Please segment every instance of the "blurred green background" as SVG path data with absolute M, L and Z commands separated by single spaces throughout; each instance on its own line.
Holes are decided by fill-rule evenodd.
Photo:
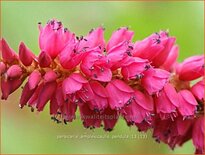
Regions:
M 8 2 L 4 1 L 1 8 L 2 14 L 2 21 L 1 25 L 2 35 L 17 52 L 19 42 L 24 41 L 32 51 L 38 54 L 39 50 L 38 45 L 38 34 L 37 23 L 41 21 L 44 25 L 50 18 L 56 18 L 62 21 L 65 26 L 78 35 L 86 35 L 89 30 L 102 24 L 106 29 L 105 37 L 107 40 L 114 30 L 122 26 L 126 26 L 135 31 L 134 41 L 145 37 L 154 32 L 164 29 L 169 29 L 170 35 L 177 36 L 177 43 L 180 47 L 180 51 L 179 62 L 189 56 L 196 54 L 202 54 L 204 51 L 204 8 L 203 1 L 199 2 L 107 2 L 43 2 Z M 57 124 L 50 120 L 48 108 L 41 113 L 31 113 L 29 108 L 20 109 L 18 105 L 20 90 L 10 96 L 7 101 L 1 101 L 1 138 L 2 144 L 1 149 L 1 153 L 17 153 L 21 154 L 26 153 L 46 153 L 50 154 L 54 153 L 58 154 L 73 153 L 129 153 L 150 154 L 177 153 L 190 154 L 194 152 L 191 140 L 182 147 L 178 147 L 173 151 L 169 149 L 166 145 L 157 143 L 152 139 L 150 131 L 147 134 L 147 138 L 142 138 L 140 134 L 135 127 L 128 127 L 121 118 L 113 131 L 109 133 L 105 133 L 102 128 L 93 130 L 84 129 L 79 119 L 67 125 Z M 102 136 L 110 138 L 99 139 L 91 138 L 56 138 L 60 135 L 73 136 L 87 135 Z M 134 135 L 138 137 L 133 139 L 129 138 L 125 139 L 113 137 L 114 136 L 124 136 L 126 135 L 130 136 Z

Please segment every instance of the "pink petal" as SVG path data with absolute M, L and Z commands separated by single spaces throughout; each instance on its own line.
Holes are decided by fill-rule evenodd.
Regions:
M 182 116 L 189 116 L 194 115 L 196 108 L 197 103 L 193 95 L 187 90 L 181 90 L 179 93 L 179 102 L 180 104 L 178 108 Z
M 70 79 L 71 78 L 80 83 L 87 83 L 88 82 L 81 74 L 77 73 L 73 73 L 70 75 Z
M 82 87 L 84 82 L 85 83 L 87 82 L 81 75 L 77 73 L 72 73 L 74 74 L 70 75 L 70 77 L 66 78 L 63 82 L 62 87 L 64 94 L 70 94 L 75 93 L 75 92 L 80 90 Z
M 124 92 L 131 93 L 135 92 L 134 91 L 134 90 L 121 80 L 115 79 L 116 80 L 112 80 L 111 83 L 118 89 Z
M 170 84 L 168 83 L 164 86 L 164 90 L 166 95 L 172 104 L 176 107 L 180 106 L 179 105 L 179 102 L 178 95 L 175 88 Z
M 135 102 L 141 106 L 143 108 L 148 111 L 153 111 L 154 105 L 152 97 L 147 94 L 141 92 L 137 90 L 135 90 L 135 95 L 134 93 L 135 97 Z
M 99 27 L 95 29 L 94 29 L 91 31 L 90 32 L 87 36 L 86 38 L 87 40 L 86 44 L 89 48 L 93 48 L 99 46 L 102 48 L 104 48 L 105 44 L 104 35 L 104 31 L 103 27 Z
M 108 97 L 108 94 L 106 90 L 99 82 L 95 81 L 91 81 L 90 84 L 91 87 L 94 92 L 99 96 L 106 98 Z

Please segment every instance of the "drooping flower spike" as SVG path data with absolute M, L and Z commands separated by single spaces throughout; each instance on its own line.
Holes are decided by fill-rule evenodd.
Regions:
M 51 119 L 58 123 L 64 122 L 66 124 L 76 119 L 76 112 L 79 107 L 80 116 L 84 127 L 92 129 L 103 126 L 105 131 L 112 131 L 117 123 L 118 119 L 123 118 L 126 122 L 128 126 L 136 126 L 139 131 L 146 131 L 152 129 L 154 138 L 167 144 L 173 149 L 178 145 L 180 146 L 192 138 L 197 153 L 204 153 L 204 64 L 204 55 L 192 56 L 181 63 L 176 62 L 179 54 L 179 46 L 175 44 L 177 38 L 169 36 L 168 32 L 162 30 L 158 33 L 154 33 L 142 40 L 132 43 L 134 32 L 124 27 L 120 28 L 114 32 L 107 43 L 104 38 L 104 28 L 100 27 L 93 29 L 85 36 L 78 37 L 74 33 L 63 27 L 63 23 L 52 18 L 44 27 L 39 22 L 39 41 L 40 53 L 36 55 L 22 42 L 20 42 L 18 54 L 11 48 L 4 38 L 1 39 L 0 49 L 1 53 L 0 64 L 1 86 L 2 100 L 5 100 L 26 81 L 23 87 L 19 103 L 20 108 L 27 106 L 32 110 L 43 111 L 45 107 L 49 103 Z

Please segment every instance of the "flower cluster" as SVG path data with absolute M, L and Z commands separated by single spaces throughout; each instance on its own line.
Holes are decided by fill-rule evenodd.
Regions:
M 152 129 L 154 138 L 167 144 L 173 149 L 177 145 L 181 145 L 191 139 L 196 149 L 196 153 L 204 153 L 204 76 L 204 55 L 199 55 L 188 58 L 181 63 L 177 63 L 179 48 L 175 43 L 175 37 L 169 36 L 168 32 L 162 31 L 153 34 L 142 40 L 132 43 L 134 32 L 125 27 L 120 28 L 113 33 L 108 42 L 104 41 L 104 28 L 100 27 L 93 29 L 85 36 L 77 36 L 66 28 L 63 27 L 62 23 L 56 20 L 50 20 L 44 28 L 39 22 L 39 41 L 40 53 L 37 57 L 23 42 L 20 43 L 18 55 L 2 37 L 1 42 L 1 56 L 0 67 L 2 99 L 6 100 L 8 96 L 20 87 L 26 79 L 20 99 L 20 109 L 27 105 L 33 110 L 42 111 L 49 102 L 51 118 L 58 123 L 64 122 L 66 124 L 73 121 L 76 117 L 76 110 L 79 109 L 80 114 L 84 127 L 89 128 L 97 128 L 103 126 L 105 131 L 111 131 L 114 127 L 119 117 L 123 117 L 128 126 L 136 126 L 139 131 L 146 131 Z

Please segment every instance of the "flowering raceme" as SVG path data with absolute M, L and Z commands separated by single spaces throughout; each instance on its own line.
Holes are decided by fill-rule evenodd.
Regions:
M 62 23 L 54 19 L 48 22 L 44 28 L 39 22 L 39 41 L 40 53 L 36 55 L 22 42 L 20 42 L 18 55 L 2 37 L 0 46 L 1 52 L 0 67 L 2 100 L 5 100 L 26 81 L 22 91 L 19 103 L 20 108 L 27 106 L 33 111 L 43 111 L 46 105 L 49 104 L 51 119 L 58 123 L 64 122 L 66 124 L 75 120 L 78 107 L 84 128 L 98 128 L 103 126 L 105 131 L 112 131 L 120 117 L 124 118 L 128 126 L 136 126 L 139 131 L 146 131 L 153 128 L 153 138 L 168 144 L 173 150 L 176 145 L 182 146 L 186 141 L 192 139 L 197 153 L 204 153 L 204 67 L 204 55 L 193 56 L 180 63 L 176 62 L 179 52 L 179 46 L 175 44 L 176 38 L 169 35 L 167 31 L 162 31 L 152 34 L 143 40 L 132 43 L 134 32 L 124 27 L 120 28 L 114 32 L 107 43 L 104 38 L 104 28 L 100 27 L 93 29 L 84 37 L 82 36 L 78 37 L 74 33 L 63 27 Z

